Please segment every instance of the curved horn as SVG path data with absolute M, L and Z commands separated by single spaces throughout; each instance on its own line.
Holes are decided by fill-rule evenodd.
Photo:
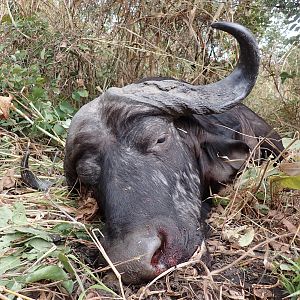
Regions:
M 52 182 L 46 180 L 42 180 L 38 178 L 34 175 L 32 171 L 29 170 L 28 160 L 29 160 L 30 153 L 31 152 L 27 151 L 26 152 L 22 159 L 21 164 L 21 178 L 24 183 L 30 187 L 37 190 L 43 191 L 47 191 L 53 184 Z
M 141 103 L 151 107 L 157 108 L 166 113 L 173 115 L 218 113 L 222 112 L 232 107 L 245 98 L 250 92 L 255 84 L 259 68 L 259 52 L 257 43 L 252 33 L 243 26 L 235 23 L 225 22 L 216 22 L 211 25 L 212 27 L 229 33 L 237 39 L 240 49 L 239 61 L 231 74 L 227 77 L 215 83 L 197 86 L 175 80 L 168 80 L 156 81 L 152 80 L 128 85 L 122 88 L 118 88 L 114 87 L 109 89 L 102 95 L 102 99 L 106 101 L 125 101 L 136 105 Z

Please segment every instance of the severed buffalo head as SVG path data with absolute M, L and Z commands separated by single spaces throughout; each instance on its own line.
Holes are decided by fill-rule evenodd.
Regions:
M 249 109 L 238 103 L 247 96 L 255 84 L 259 67 L 259 51 L 253 35 L 244 27 L 235 23 L 217 22 L 211 27 L 228 32 L 236 38 L 240 47 L 239 61 L 232 73 L 224 79 L 213 84 L 198 86 L 172 79 L 160 78 L 147 79 L 121 88 L 110 88 L 99 97 L 82 107 L 73 118 L 67 138 L 64 167 L 68 185 L 72 187 L 79 184 L 92 191 L 99 205 L 105 224 L 103 244 L 112 262 L 119 263 L 117 267 L 126 283 L 136 283 L 151 279 L 168 268 L 189 259 L 193 253 L 204 241 L 203 221 L 204 217 L 203 200 L 209 196 L 210 191 L 217 192 L 223 184 L 232 181 L 248 157 L 250 149 L 254 148 L 257 143 L 257 136 L 267 136 L 272 128 Z M 276 152 L 276 147 L 266 146 L 266 151 Z M 278 138 L 275 132 L 271 137 Z

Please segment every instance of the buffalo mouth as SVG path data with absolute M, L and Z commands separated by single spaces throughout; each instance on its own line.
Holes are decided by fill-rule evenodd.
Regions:
M 140 228 L 125 235 L 121 238 L 108 242 L 105 248 L 106 252 L 122 277 L 122 281 L 126 284 L 139 284 L 151 280 L 168 269 L 189 259 L 197 248 L 203 242 L 203 238 L 198 244 L 193 242 L 193 246 L 186 247 L 181 241 L 180 236 L 180 232 L 174 227 L 166 226 L 162 228 L 162 226 L 149 228 L 144 226 L 141 230 Z

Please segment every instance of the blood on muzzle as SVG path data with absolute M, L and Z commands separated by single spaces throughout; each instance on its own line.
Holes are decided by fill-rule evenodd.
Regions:
M 154 228 L 149 229 L 139 229 L 130 233 L 125 235 L 123 239 L 119 239 L 111 242 L 107 245 L 106 250 L 107 253 L 121 275 L 124 282 L 134 284 L 153 279 L 155 277 L 170 267 L 177 264 L 184 250 L 180 245 L 175 247 L 168 244 L 168 237 L 167 232 L 168 231 Z

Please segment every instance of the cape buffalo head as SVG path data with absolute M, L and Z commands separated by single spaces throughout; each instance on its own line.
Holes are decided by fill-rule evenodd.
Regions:
M 134 283 L 151 279 L 163 271 L 189 258 L 204 239 L 203 220 L 203 201 L 209 194 L 210 189 L 216 192 L 221 182 L 228 182 L 235 176 L 248 155 L 249 147 L 244 141 L 227 137 L 214 127 L 207 116 L 222 113 L 232 108 L 248 95 L 254 85 L 258 73 L 259 63 L 258 47 L 252 34 L 241 25 L 225 22 L 212 23 L 212 27 L 228 32 L 236 38 L 240 47 L 240 52 L 238 64 L 230 75 L 221 81 L 203 86 L 195 86 L 188 83 L 171 79 L 149 79 L 120 88 L 110 88 L 98 98 L 82 107 L 74 117 L 69 130 L 66 147 L 64 167 L 68 184 L 72 186 L 79 183 L 92 191 L 98 203 L 105 222 L 104 237 L 103 244 L 110 259 L 116 264 L 125 282 Z

